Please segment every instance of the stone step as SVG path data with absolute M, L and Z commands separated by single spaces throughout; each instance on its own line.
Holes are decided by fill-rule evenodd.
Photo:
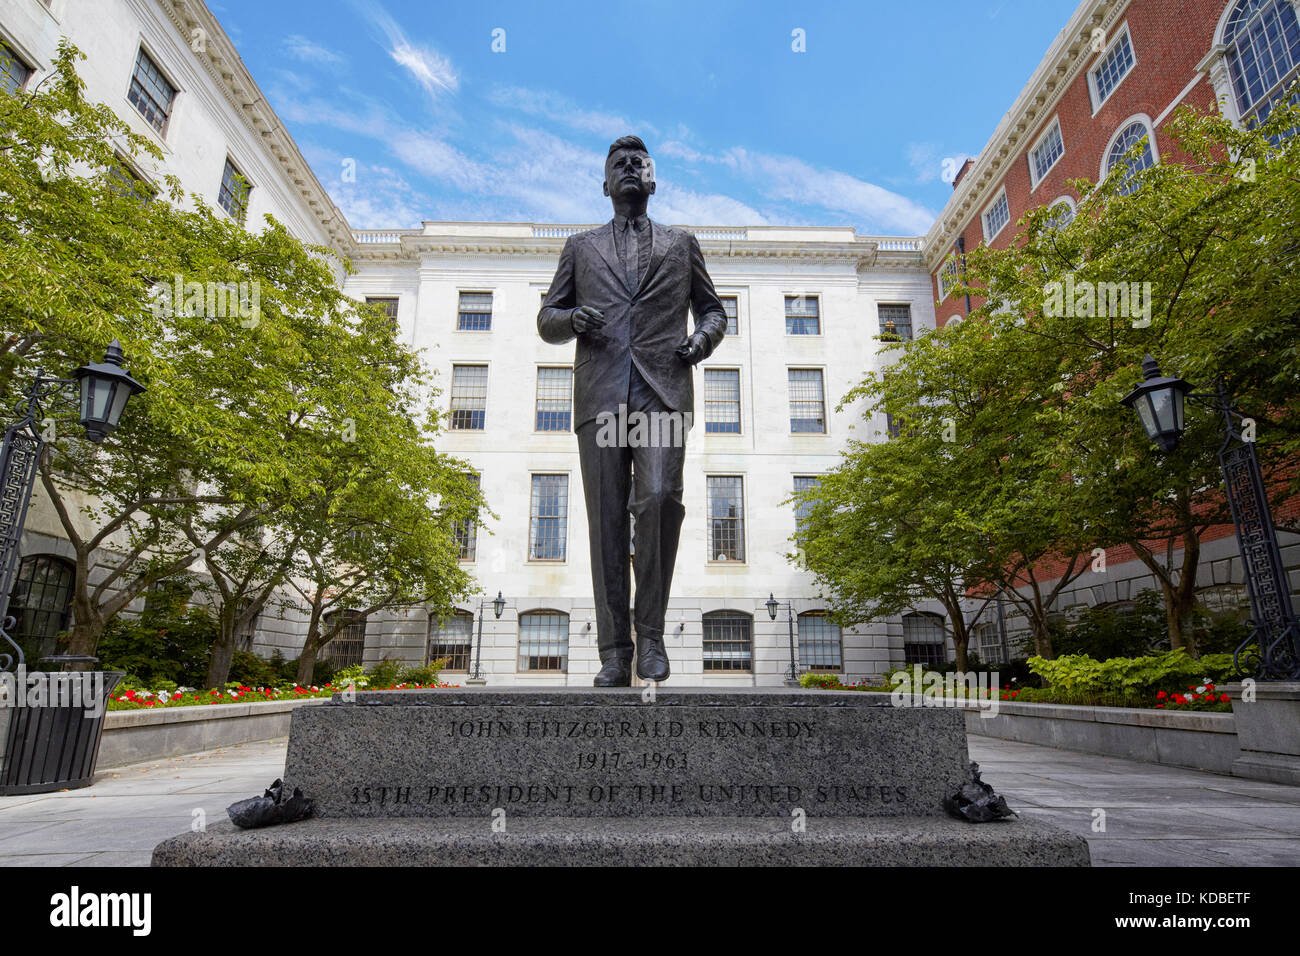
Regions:
M 491 817 L 477 818 L 313 819 L 264 829 L 241 831 L 222 820 L 201 833 L 186 833 L 156 846 L 151 865 L 161 867 L 212 866 L 844 866 L 1089 866 L 1087 841 L 1050 824 L 1024 818 L 976 825 L 944 817 L 809 817 L 805 832 L 794 833 L 791 821 L 750 817 L 569 818 L 557 817 L 504 818 L 505 832 L 494 832 Z

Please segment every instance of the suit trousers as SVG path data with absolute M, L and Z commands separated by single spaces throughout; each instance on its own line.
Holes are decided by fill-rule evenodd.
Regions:
M 685 451 L 685 422 L 678 428 L 637 428 L 636 419 L 671 411 L 642 377 L 633 362 L 628 395 L 626 441 L 622 429 L 602 428 L 599 418 L 578 427 L 577 436 L 588 522 L 599 653 L 602 663 L 616 657 L 630 659 L 634 651 L 629 623 L 629 562 L 636 581 L 634 618 L 638 637 L 661 638 L 683 517 L 683 471 Z M 629 550 L 634 540 L 635 553 L 630 563 Z

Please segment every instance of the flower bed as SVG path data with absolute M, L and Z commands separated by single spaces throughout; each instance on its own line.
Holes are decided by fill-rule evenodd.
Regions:
M 1231 712 L 1230 696 L 1219 691 L 1214 683 L 1207 681 L 1187 688 L 1185 692 L 1156 691 L 1150 694 L 1117 696 L 1067 692 L 1053 688 L 1018 687 L 1011 685 L 995 688 L 1000 700 L 1022 703 L 1038 703 L 1101 707 L 1155 709 L 1204 712 Z M 893 693 L 896 687 L 866 682 L 842 683 L 836 674 L 805 674 L 801 679 L 801 686 L 831 690 Z M 962 684 L 954 684 L 951 696 L 980 700 L 992 695 L 983 688 L 970 691 Z
M 132 689 L 115 696 L 108 701 L 107 709 L 111 711 L 218 705 L 225 704 L 328 697 L 348 689 L 361 689 L 360 685 L 337 686 L 331 683 L 321 686 L 281 688 L 240 686 L 221 689 L 201 690 L 182 688 L 172 691 L 165 690 L 155 691 Z M 403 683 L 384 686 L 365 686 L 365 690 L 392 690 L 441 688 L 459 686 L 441 682 L 425 683 Z

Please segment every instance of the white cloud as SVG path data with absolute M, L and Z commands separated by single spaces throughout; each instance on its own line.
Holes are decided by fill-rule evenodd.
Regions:
M 315 43 L 302 35 L 294 34 L 286 37 L 283 44 L 286 54 L 302 62 L 313 63 L 326 66 L 336 66 L 345 62 L 345 58 L 339 54 Z
M 596 110 L 584 110 L 569 98 L 553 92 L 508 86 L 495 86 L 487 96 L 494 105 L 516 109 L 532 115 L 563 123 L 573 128 L 607 137 L 611 140 L 626 134 L 639 135 L 643 137 L 658 135 L 651 125 L 642 121 L 633 122 L 620 115 Z
M 442 93 L 455 91 L 459 85 L 459 78 L 449 59 L 430 47 L 418 45 L 410 41 L 395 20 L 374 0 L 366 0 L 357 4 L 363 12 L 385 34 L 391 58 L 411 74 L 431 98 L 437 99 Z

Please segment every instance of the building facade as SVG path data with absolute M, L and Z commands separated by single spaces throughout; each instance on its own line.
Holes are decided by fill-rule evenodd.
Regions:
M 1300 97 L 1295 84 L 1300 75 L 1300 4 L 1295 0 L 1082 0 L 979 155 L 959 169 L 952 195 L 925 238 L 924 253 L 940 325 L 963 318 L 984 301 L 950 295 L 965 252 L 981 244 L 1003 249 L 1016 240 L 1018 219 L 1044 205 L 1069 221 L 1079 198 L 1066 184 L 1081 177 L 1095 183 L 1130 168 L 1123 155 L 1131 146 L 1145 142 L 1137 167 L 1184 160 L 1166 127 L 1180 105 L 1219 112 L 1238 125 L 1264 118 L 1278 101 Z M 1062 593 L 1058 606 L 1067 619 L 1082 607 L 1104 605 L 1125 609 L 1142 590 L 1159 589 L 1154 576 L 1129 547 L 1108 548 L 1104 569 L 1086 572 Z M 1197 583 L 1204 606 L 1218 610 L 1234 608 L 1244 614 L 1248 600 L 1233 526 L 1220 524 L 1203 533 Z M 1300 542 L 1284 534 L 1280 543 L 1294 594 L 1300 594 Z M 976 633 L 976 648 L 986 660 L 999 654 L 1000 631 L 989 617 Z M 1300 501 L 1284 504 L 1284 515 L 1300 514 Z M 1012 618 L 1011 630 L 1024 633 L 1024 620 Z
M 697 238 L 731 323 L 723 343 L 697 368 L 693 424 L 686 441 L 684 524 L 664 633 L 675 684 L 779 684 L 790 671 L 792 630 L 797 669 L 839 672 L 846 681 L 868 678 L 904 661 L 902 623 L 882 623 L 841 631 L 829 618 L 812 577 L 791 554 L 797 517 L 788 497 L 836 464 L 848 438 L 873 439 L 887 430 L 856 404 L 837 409 L 841 397 L 885 360 L 880 338 L 886 322 L 905 337 L 934 327 L 934 311 L 918 238 L 868 238 L 844 228 L 687 227 Z M 574 344 L 548 345 L 537 334 L 536 316 L 566 237 L 591 226 L 526 223 L 428 222 L 421 231 L 357 233 L 356 271 L 344 284 L 349 295 L 388 307 L 403 340 L 420 351 L 437 373 L 445 431 L 441 446 L 474 469 L 492 512 L 462 538 L 462 558 L 476 576 L 482 593 L 443 621 L 419 608 L 368 623 L 365 661 L 389 657 L 412 661 L 443 657 L 452 662 L 451 679 L 475 668 L 480 602 L 501 594 L 507 606 L 499 620 L 490 605 L 482 610 L 482 676 L 491 683 L 589 683 L 598 667 L 586 517 L 571 411 Z M 785 605 L 773 621 L 765 605 L 771 595 Z M 943 636 L 927 632 L 939 655 Z

